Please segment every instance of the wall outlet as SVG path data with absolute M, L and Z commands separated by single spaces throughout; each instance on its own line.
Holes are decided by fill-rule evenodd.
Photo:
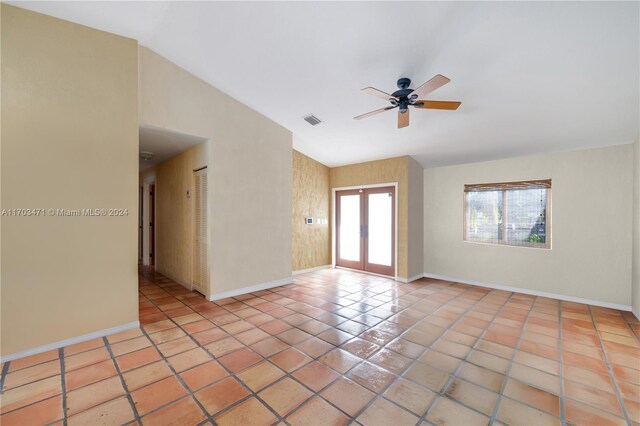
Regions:
M 314 223 L 314 219 L 312 217 L 309 217 L 305 218 L 305 223 L 308 225 L 312 225 Z

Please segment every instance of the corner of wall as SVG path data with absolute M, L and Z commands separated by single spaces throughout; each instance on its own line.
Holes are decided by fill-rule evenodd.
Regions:
M 640 320 L 640 135 L 639 133 L 634 144 L 633 167 L 633 198 L 632 251 L 632 310 L 635 316 Z
M 414 158 L 408 155 L 408 212 L 409 216 L 408 221 L 408 258 L 407 275 L 410 280 L 414 280 L 424 272 L 424 191 L 423 168 Z

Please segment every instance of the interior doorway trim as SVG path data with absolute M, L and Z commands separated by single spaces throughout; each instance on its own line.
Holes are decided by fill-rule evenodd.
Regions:
M 150 247 L 150 227 L 149 225 L 151 220 L 150 213 L 150 187 L 154 185 L 154 190 L 157 194 L 156 181 L 155 175 L 144 180 L 143 185 L 143 195 L 142 206 L 143 210 L 142 219 L 143 223 L 142 234 L 142 264 L 148 267 L 151 263 L 150 254 L 153 253 L 154 259 L 154 269 L 155 271 L 156 258 L 155 247 Z M 153 226 L 154 234 L 156 228 L 155 217 Z M 154 202 L 156 195 L 154 192 Z M 154 210 L 155 212 L 155 205 Z
M 391 186 L 395 188 L 395 204 L 394 208 L 396 212 L 394 222 L 394 279 L 398 279 L 398 212 L 398 201 L 399 197 L 398 190 L 398 182 L 387 182 L 389 183 L 372 184 L 341 187 L 332 188 L 332 198 L 331 202 L 332 210 L 332 220 L 331 233 L 332 241 L 331 245 L 332 257 L 332 268 L 336 268 L 336 226 L 337 222 L 336 217 L 336 192 L 346 190 L 366 189 L 371 188 L 389 187 Z M 341 268 L 345 270 L 349 268 Z M 365 271 L 357 271 L 361 273 Z

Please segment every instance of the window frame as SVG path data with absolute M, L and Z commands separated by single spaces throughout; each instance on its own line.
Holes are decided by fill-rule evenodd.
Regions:
M 524 248 L 530 248 L 551 250 L 552 246 L 552 206 L 551 202 L 552 184 L 552 179 L 532 179 L 520 181 L 477 184 L 465 184 L 463 187 L 463 243 L 484 244 Z M 542 184 L 547 184 L 546 193 L 545 243 L 541 243 L 523 242 L 516 244 L 504 239 L 507 233 L 503 231 L 503 239 L 499 240 L 494 240 L 476 241 L 468 239 L 468 231 L 467 220 L 469 205 L 468 194 L 471 192 L 478 192 L 466 190 L 470 187 L 483 188 L 487 191 L 502 191 L 502 225 L 504 230 L 507 226 L 507 201 L 506 192 L 512 190 L 525 189 L 529 188 L 534 189 Z

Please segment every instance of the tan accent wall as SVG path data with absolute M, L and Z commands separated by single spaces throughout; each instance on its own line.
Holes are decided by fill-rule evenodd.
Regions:
M 633 258 L 632 269 L 632 304 L 634 313 L 640 320 L 640 133 L 633 146 L 633 233 L 632 254 Z
M 329 217 L 329 201 L 330 197 L 329 182 L 329 171 L 328 167 L 297 151 L 293 150 L 292 167 L 293 178 L 292 187 L 292 267 L 293 271 L 297 271 L 331 264 L 331 238 L 328 221 Z M 304 222 L 306 217 L 314 217 L 314 225 L 308 225 Z
M 425 272 L 455 278 L 584 298 L 631 306 L 632 234 L 632 206 L 633 148 L 631 144 L 607 148 L 584 150 L 428 169 L 424 173 L 424 191 L 425 213 L 424 232 Z M 463 242 L 463 184 L 527 180 L 538 178 L 552 178 L 552 250 Z
M 213 87 L 148 49 L 141 47 L 139 51 L 140 123 L 201 137 L 211 141 L 208 156 L 209 175 L 210 289 L 211 295 L 220 295 L 246 287 L 286 279 L 291 276 L 292 152 L 292 136 L 291 132 Z
M 3 209 L 31 208 L 58 209 L 109 208 L 128 209 L 128 217 L 1 217 L 2 251 L 1 352 L 3 356 L 97 331 L 137 321 L 137 184 L 138 180 L 137 45 L 136 41 L 3 4 L 1 8 L 1 122 L 1 204 Z
M 398 276 L 404 278 L 408 278 L 408 227 L 409 223 L 408 206 L 409 189 L 408 184 L 408 156 L 374 161 L 339 167 L 330 169 L 330 189 L 334 188 L 397 182 L 398 188 Z

